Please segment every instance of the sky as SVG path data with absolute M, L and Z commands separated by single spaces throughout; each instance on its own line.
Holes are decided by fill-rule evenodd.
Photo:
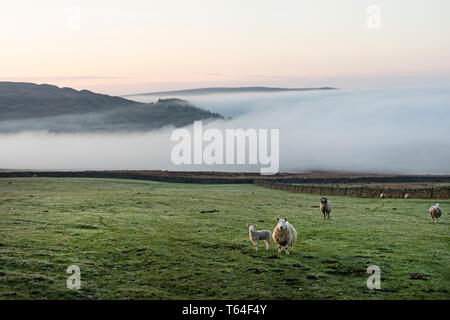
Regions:
M 446 86 L 450 83 L 450 0 L 388 0 L 384 1 L 348 0 L 319 0 L 311 1 L 289 0 L 271 1 L 257 0 L 235 1 L 198 0 L 182 1 L 167 0 L 89 1 L 44 0 L 38 1 L 15 0 L 0 2 L 0 81 L 20 81 L 52 84 L 116 95 L 212 86 L 248 86 L 257 85 L 287 87 L 331 86 L 348 89 L 400 87 Z M 369 8 L 374 5 L 380 10 L 378 14 Z M 375 18 L 379 24 L 367 24 Z

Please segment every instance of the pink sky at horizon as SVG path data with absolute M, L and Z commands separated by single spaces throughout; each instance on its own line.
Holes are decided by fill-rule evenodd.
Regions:
M 182 1 L 151 1 L 131 0 L 124 3 L 120 1 L 53 0 L 33 1 L 17 0 L 0 6 L 0 58 L 0 81 L 18 81 L 53 84 L 117 95 L 212 86 L 343 87 L 357 87 L 450 85 L 450 20 L 446 17 L 450 11 L 450 2 L 442 0 L 428 1 L 422 0 L 404 1 L 329 0 L 307 1 L 288 0 L 278 1 L 208 1 L 204 0 Z M 368 5 L 376 4 L 381 10 L 381 29 L 371 31 L 366 25 Z

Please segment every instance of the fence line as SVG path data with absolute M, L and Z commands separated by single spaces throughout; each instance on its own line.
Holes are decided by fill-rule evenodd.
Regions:
M 405 198 L 405 194 L 409 194 L 409 198 L 424 199 L 450 199 L 450 186 L 411 187 L 398 188 L 394 188 L 382 186 L 354 186 L 318 185 L 309 184 L 308 186 L 299 184 L 290 184 L 260 180 L 255 180 L 254 184 L 267 188 L 292 192 L 299 193 L 305 193 L 325 195 L 349 196 L 367 198 L 378 198 L 383 191 L 387 198 Z

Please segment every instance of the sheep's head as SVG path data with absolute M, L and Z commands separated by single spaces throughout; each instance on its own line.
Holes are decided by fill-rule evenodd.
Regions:
M 287 217 L 283 218 L 285 219 L 280 219 L 278 216 L 277 219 L 279 229 L 284 230 L 285 230 L 287 226 L 286 225 L 287 221 Z
M 438 203 L 437 203 L 434 205 L 438 208 L 440 208 L 440 204 Z
M 328 203 L 327 202 L 327 198 L 326 197 L 322 197 L 320 202 L 324 204 Z
M 255 232 L 255 229 L 257 225 L 255 224 L 256 225 L 252 225 L 246 224 L 246 225 L 249 230 L 249 232 L 253 232 L 251 233 Z

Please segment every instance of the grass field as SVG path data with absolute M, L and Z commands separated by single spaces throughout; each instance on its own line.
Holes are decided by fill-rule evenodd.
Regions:
M 40 178 L 0 179 L 0 299 L 450 299 L 450 266 L 449 200 L 439 202 L 444 211 L 440 224 L 432 224 L 427 210 L 436 201 L 409 199 L 369 199 L 346 197 L 330 197 L 333 207 L 330 220 L 324 221 L 318 207 L 320 195 L 298 194 L 268 189 L 252 185 L 222 185 L 174 184 L 145 181 L 102 179 Z M 299 236 L 292 255 L 278 255 L 274 243 L 270 250 L 253 251 L 245 223 L 258 223 L 258 229 L 274 230 L 276 215 L 287 216 L 298 232 Z M 74 263 L 81 268 L 82 290 L 69 290 L 66 286 L 66 268 Z M 377 264 L 381 270 L 381 290 L 368 290 L 366 267 Z

